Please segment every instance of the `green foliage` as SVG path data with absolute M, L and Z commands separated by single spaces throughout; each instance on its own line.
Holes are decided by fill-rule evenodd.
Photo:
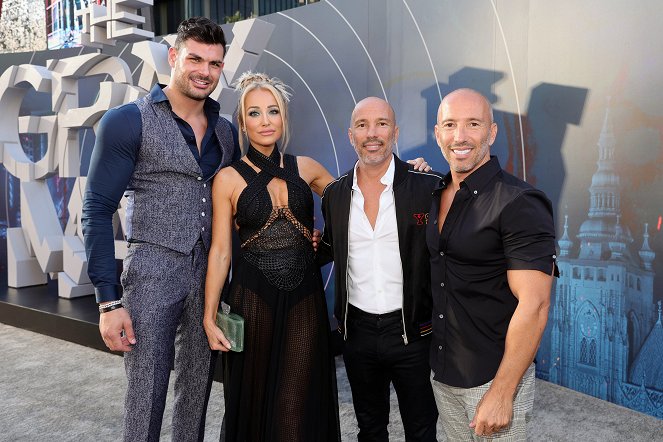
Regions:
M 231 16 L 225 16 L 224 21 L 225 19 L 225 23 L 234 23 L 240 21 L 244 19 L 241 14 L 239 10 L 238 10 Z

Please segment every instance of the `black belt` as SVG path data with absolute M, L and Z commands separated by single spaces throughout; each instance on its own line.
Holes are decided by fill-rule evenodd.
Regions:
M 377 320 L 398 317 L 400 318 L 402 314 L 402 310 L 400 309 L 391 312 L 379 314 L 375 314 L 366 312 L 356 307 L 351 304 L 348 304 L 348 316 L 350 317 L 361 318 L 371 320 Z

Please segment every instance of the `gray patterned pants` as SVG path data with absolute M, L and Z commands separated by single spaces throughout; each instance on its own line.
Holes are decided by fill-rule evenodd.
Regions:
M 526 441 L 526 425 L 531 418 L 535 389 L 535 364 L 530 364 L 517 388 L 513 406 L 513 412 L 511 425 L 489 437 L 478 437 L 469 426 L 473 418 L 478 403 L 489 388 L 492 381 L 480 386 L 472 388 L 462 388 L 452 387 L 431 379 L 436 403 L 440 414 L 441 422 L 447 438 L 450 442 L 463 441 L 489 441 L 512 442 Z
M 202 324 L 204 305 L 204 281 L 207 263 L 207 254 L 200 241 L 188 256 L 163 247 L 146 243 L 131 244 L 125 262 L 121 280 L 124 290 L 124 300 L 132 320 L 137 342 L 132 350 L 123 354 L 128 382 L 128 388 L 125 402 L 124 441 L 151 441 L 159 439 L 171 367 L 174 358 L 175 376 L 175 399 L 172 427 L 173 440 L 180 441 L 203 440 L 206 410 L 210 391 L 215 359 L 210 349 Z

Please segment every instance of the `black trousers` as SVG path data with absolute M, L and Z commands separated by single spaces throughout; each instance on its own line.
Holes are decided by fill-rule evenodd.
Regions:
M 438 414 L 430 380 L 430 368 L 428 358 L 430 342 L 430 336 L 417 339 L 405 346 L 402 336 L 403 331 L 401 311 L 380 315 L 369 314 L 349 304 L 347 327 L 347 338 L 343 353 L 345 365 L 352 392 L 354 406 L 359 428 L 358 441 L 389 441 L 388 435 L 390 383 L 393 383 L 397 395 L 406 441 L 436 441 L 436 425 Z

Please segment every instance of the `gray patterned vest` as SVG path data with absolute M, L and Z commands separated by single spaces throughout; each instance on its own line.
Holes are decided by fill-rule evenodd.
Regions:
M 128 240 L 140 241 L 160 245 L 185 254 L 189 254 L 200 237 L 208 250 L 211 240 L 212 203 L 211 198 L 211 179 L 205 182 L 201 169 L 190 150 L 172 114 L 168 102 L 154 103 L 150 94 L 136 101 L 142 120 L 142 139 L 133 173 L 125 194 L 128 200 L 126 232 Z M 234 146 L 230 122 L 220 117 L 214 131 L 222 150 L 222 160 L 219 169 L 232 161 Z

